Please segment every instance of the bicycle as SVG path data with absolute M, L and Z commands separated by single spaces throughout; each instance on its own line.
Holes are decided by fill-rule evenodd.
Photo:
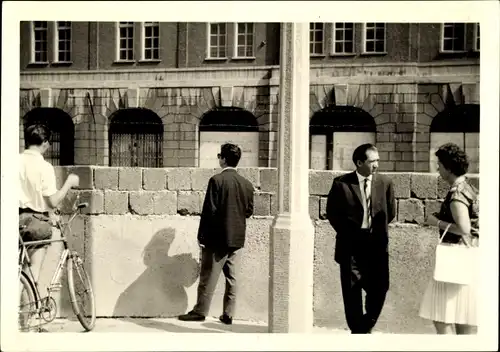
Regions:
M 89 277 L 83 266 L 83 261 L 77 252 L 69 249 L 65 233 L 67 229 L 72 230 L 69 226 L 71 222 L 82 209 L 88 206 L 88 203 L 81 203 L 76 206 L 68 221 L 63 224 L 59 215 L 54 226 L 60 230 L 60 239 L 54 239 L 34 241 L 23 241 L 19 234 L 19 268 L 18 272 L 20 285 L 20 297 L 18 329 L 25 332 L 35 329 L 40 330 L 42 325 L 48 324 L 56 318 L 57 312 L 57 303 L 52 296 L 53 292 L 59 291 L 62 287 L 60 280 L 65 264 L 67 271 L 67 282 L 73 311 L 81 324 L 86 331 L 90 331 L 95 327 L 96 316 L 95 299 Z M 47 295 L 42 297 L 37 283 L 31 270 L 31 264 L 28 253 L 28 248 L 43 244 L 49 244 L 62 241 L 64 248 L 50 283 L 47 288 Z M 31 324 L 37 317 L 41 323 L 36 325 Z M 81 297 L 88 305 L 88 309 L 82 302 Z M 25 226 L 19 226 L 20 232 Z M 84 292 L 77 290 L 82 287 Z

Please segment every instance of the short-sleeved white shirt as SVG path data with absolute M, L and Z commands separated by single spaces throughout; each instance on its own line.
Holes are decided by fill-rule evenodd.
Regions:
M 52 208 L 46 202 L 44 198 L 57 193 L 55 172 L 53 167 L 49 162 L 45 161 L 41 153 L 35 150 L 28 149 L 20 154 L 19 171 L 20 192 L 19 205 L 20 208 L 29 208 L 35 211 L 44 212 L 48 211 Z

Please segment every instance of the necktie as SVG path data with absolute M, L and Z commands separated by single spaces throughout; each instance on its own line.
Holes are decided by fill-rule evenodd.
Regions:
M 369 182 L 368 178 L 365 178 L 364 183 L 364 190 L 366 202 L 367 216 L 368 224 L 368 228 L 371 228 L 371 199 L 369 194 L 368 193 L 368 182 Z

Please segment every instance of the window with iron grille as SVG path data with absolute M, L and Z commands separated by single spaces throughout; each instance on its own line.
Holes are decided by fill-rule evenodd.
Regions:
M 209 47 L 208 54 L 208 58 L 227 58 L 227 27 L 226 23 L 209 23 L 209 41 L 208 45 Z
M 475 44 L 474 50 L 476 51 L 480 51 L 480 24 L 478 23 L 476 24 L 475 25 L 475 35 L 474 46 Z
M 254 55 L 253 49 L 254 25 L 253 23 L 237 23 L 236 44 L 236 57 L 244 58 L 247 57 L 253 57 Z
M 32 63 L 48 63 L 48 53 L 47 49 L 48 37 L 48 21 L 32 21 Z
M 466 33 L 465 28 L 465 23 L 443 23 L 442 28 L 442 35 L 441 48 L 442 52 L 464 52 L 465 50 Z
M 323 55 L 324 53 L 324 23 L 310 23 L 310 54 L 315 55 Z
M 143 27 L 143 60 L 160 60 L 160 48 L 159 43 L 160 39 L 159 22 L 144 22 Z
M 334 36 L 333 34 L 334 41 L 333 50 L 333 54 L 354 54 L 354 23 L 334 23 Z
M 55 62 L 71 62 L 71 22 L 65 22 L 57 21 L 56 24 L 55 52 Z
M 365 23 L 364 40 L 364 53 L 386 53 L 386 23 Z
M 110 152 L 109 163 L 110 166 L 146 167 L 163 167 L 163 125 L 161 120 L 155 113 L 150 110 L 141 108 L 130 108 L 119 110 L 111 117 L 111 121 L 109 129 L 109 148 Z
M 127 61 L 134 60 L 134 22 L 119 22 L 118 27 L 118 61 Z
M 59 166 L 74 165 L 74 125 L 70 116 L 62 110 L 55 108 L 35 108 L 26 114 L 23 120 L 24 130 L 28 127 L 34 124 L 44 124 L 51 132 L 51 137 L 49 149 L 47 151 L 44 155 L 44 158 L 54 166 Z

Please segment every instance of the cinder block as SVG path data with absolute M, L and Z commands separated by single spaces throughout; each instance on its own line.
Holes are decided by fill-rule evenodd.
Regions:
M 201 213 L 200 204 L 200 197 L 198 192 L 186 191 L 179 191 L 177 197 L 177 208 L 178 212 L 180 212 L 191 215 L 198 215 Z
M 143 170 L 142 181 L 144 190 L 162 190 L 166 189 L 167 183 L 167 170 L 160 168 L 147 168 Z
M 424 199 L 437 199 L 437 184 L 438 184 L 436 175 L 427 173 L 411 173 L 411 196 L 415 198 Z
M 68 172 L 68 168 L 67 167 L 59 166 L 54 166 L 54 170 L 56 178 L 56 186 L 59 190 L 62 187 L 67 177 Z
M 309 195 L 318 195 L 323 196 L 328 195 L 332 185 L 334 178 L 344 173 L 342 172 L 322 171 L 318 171 L 310 170 L 309 175 Z
M 478 189 L 479 191 L 479 174 L 469 174 L 471 175 L 467 175 L 467 178 L 471 185 L 472 185 Z
M 269 216 L 271 207 L 270 204 L 270 199 L 271 195 L 270 193 L 256 192 L 254 194 L 254 216 Z
M 75 188 L 77 189 L 92 189 L 94 188 L 93 179 L 94 181 L 93 171 L 93 167 L 89 166 L 77 166 L 73 167 L 70 167 L 68 171 L 75 174 L 79 176 L 79 186 Z
M 74 206 L 77 199 L 82 191 L 72 189 L 70 190 L 69 190 L 66 196 L 61 202 L 58 207 L 60 210 L 62 214 L 69 214 L 73 212 L 74 210 Z
M 124 214 L 128 212 L 128 204 L 129 206 L 128 197 L 128 192 L 118 191 L 104 190 L 104 212 L 107 214 Z
M 192 189 L 194 190 L 205 191 L 207 188 L 209 179 L 218 172 L 215 168 L 193 168 L 195 169 L 191 169 L 191 181 Z
M 399 222 L 403 222 L 416 223 L 420 224 L 424 222 L 424 207 L 423 202 L 417 199 L 402 199 L 398 201 L 398 216 L 397 218 Z
M 312 220 L 316 220 L 319 219 L 320 211 L 320 197 L 318 196 L 309 196 L 309 213 L 310 217 Z
M 438 175 L 437 178 L 437 198 L 440 199 L 444 199 L 446 196 L 450 188 L 450 185 L 442 178 Z
M 247 167 L 249 168 L 238 168 L 238 171 L 240 175 L 244 177 L 251 182 L 255 189 L 259 189 L 260 187 L 259 172 L 259 168 L 253 168 Z
M 272 192 L 277 193 L 278 191 L 278 176 L 277 169 L 273 168 L 264 168 L 260 169 L 260 188 L 262 192 Z
M 177 214 L 177 192 L 171 191 L 158 191 L 154 193 L 154 214 L 163 215 L 161 214 L 169 215 L 173 215 Z
M 320 199 L 319 218 L 322 220 L 326 220 L 327 218 L 327 197 L 321 197 Z
M 426 200 L 424 201 L 425 209 L 425 218 L 426 218 L 430 215 L 436 212 L 439 212 L 441 207 L 442 202 L 438 200 Z
M 177 168 L 168 170 L 167 178 L 167 182 L 168 190 L 191 190 L 191 170 L 188 168 Z
M 276 193 L 271 193 L 270 197 L 271 209 L 270 215 L 275 216 L 278 214 L 278 197 Z
M 104 211 L 104 194 L 102 190 L 86 190 L 80 192 L 79 197 L 78 203 L 82 203 L 86 202 L 89 204 L 88 207 L 82 209 L 82 214 L 102 214 Z
M 398 173 L 388 172 L 383 174 L 387 176 L 392 180 L 394 187 L 395 198 L 410 198 L 410 174 L 406 173 Z
M 154 196 L 155 192 L 147 191 L 134 191 L 129 193 L 130 211 L 132 214 L 147 215 L 154 214 Z
M 120 168 L 118 174 L 119 178 L 118 182 L 119 190 L 130 190 L 128 191 L 137 190 L 142 190 L 142 168 L 132 168 L 127 167 L 125 168 Z

